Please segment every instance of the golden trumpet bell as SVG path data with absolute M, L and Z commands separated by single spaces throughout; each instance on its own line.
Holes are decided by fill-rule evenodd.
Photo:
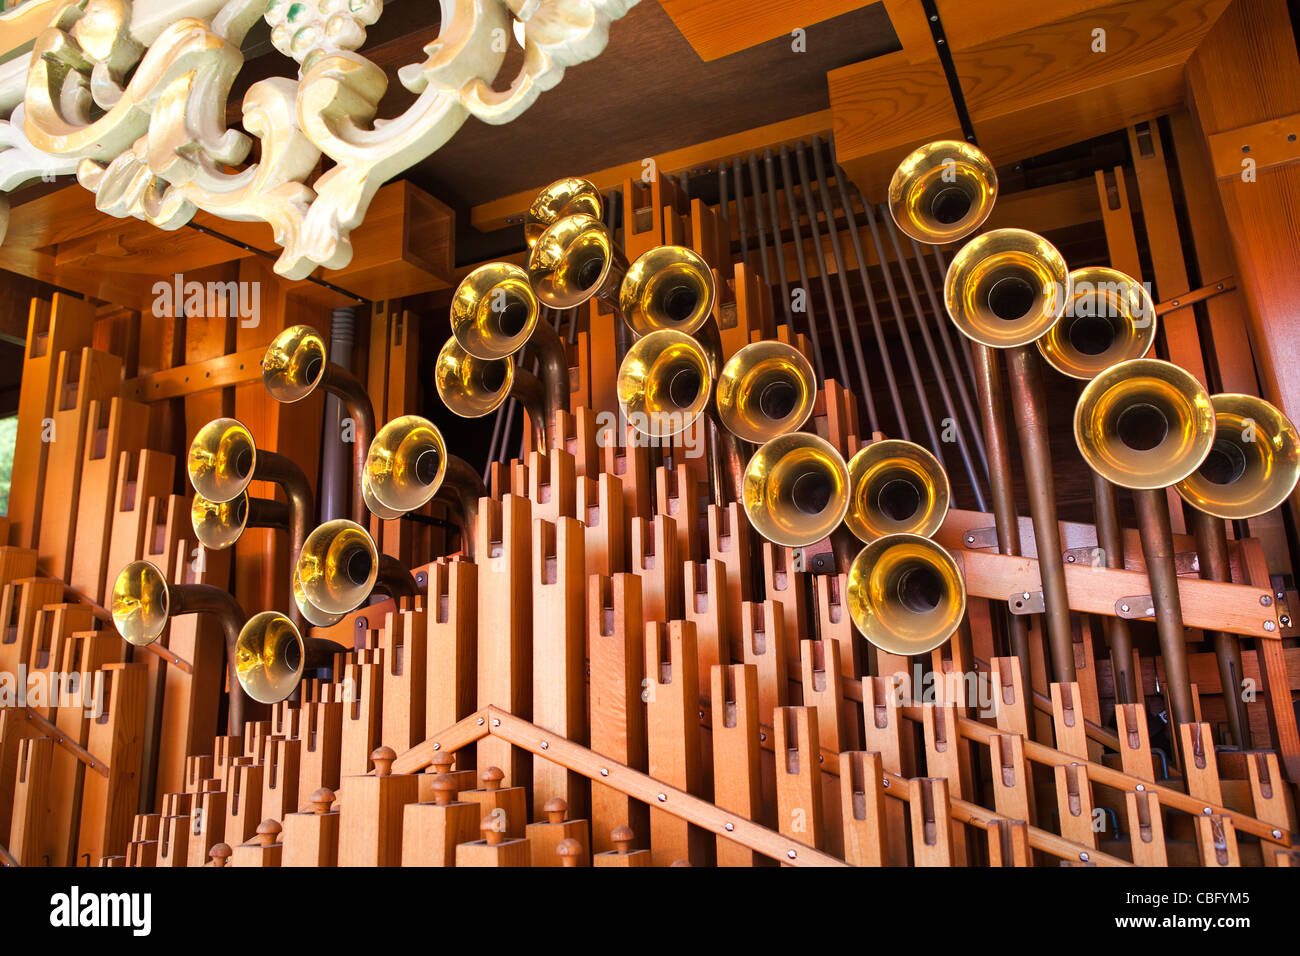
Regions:
M 848 469 L 842 457 L 830 443 L 814 434 L 791 433 L 773 439 L 761 446 L 749 460 L 743 476 L 741 501 L 752 526 L 769 541 L 787 547 L 805 547 L 827 537 L 843 520 L 848 507 Z
M 1300 476 L 1300 438 L 1293 423 L 1277 408 L 1263 399 L 1245 394 L 1223 393 L 1211 396 L 1215 420 L 1215 435 L 1209 454 L 1197 470 L 1176 485 L 1177 491 L 1192 506 L 1210 515 L 1229 520 L 1241 520 L 1261 515 L 1281 505 L 1292 493 Z
M 213 502 L 199 495 L 194 496 L 191 508 L 192 527 L 199 542 L 202 546 L 211 550 L 223 550 L 229 548 L 240 538 L 246 527 L 249 511 L 249 494 L 245 491 L 234 499 L 224 502 Z
M 582 178 L 570 177 L 554 182 L 539 193 L 534 199 L 525 215 L 524 226 L 526 242 L 531 249 L 546 229 L 556 221 L 569 215 L 584 214 L 599 220 L 602 216 L 603 206 L 600 194 L 593 184 Z
M 434 371 L 437 390 L 445 405 L 456 415 L 468 418 L 482 417 L 494 411 L 509 397 L 514 377 L 514 361 L 507 359 L 480 359 L 468 354 L 453 336 L 444 344 L 438 356 Z
M 616 385 L 619 402 L 629 423 L 640 433 L 657 438 L 667 437 L 684 431 L 702 414 L 708 405 L 712 384 L 712 367 L 702 346 L 691 336 L 675 330 L 660 330 L 644 335 L 629 348 L 620 365 Z
M 809 361 L 794 347 L 782 342 L 770 340 L 752 343 L 739 349 L 726 363 L 718 379 L 716 397 L 719 418 L 723 426 L 743 440 L 761 444 L 779 435 L 799 430 L 813 411 L 816 389 L 815 373 Z
M 378 574 L 379 556 L 376 546 L 368 533 L 361 525 L 346 519 L 337 519 L 322 524 L 307 537 L 300 555 L 297 568 L 299 580 L 305 599 L 325 614 L 346 614 L 360 605 L 373 589 Z
M 136 646 L 147 646 L 157 640 L 166 627 L 170 609 L 170 596 L 166 580 L 161 570 L 151 562 L 139 560 L 126 565 L 119 573 L 115 581 L 111 598 L 111 613 L 116 629 L 127 642 Z
M 950 499 L 950 487 L 946 472 L 936 457 L 920 445 L 905 440 L 882 440 L 863 447 L 848 463 L 850 504 L 845 520 L 852 533 L 865 543 L 890 534 L 907 533 L 929 538 L 939 529 L 947 513 Z
M 686 333 L 696 332 L 711 316 L 716 295 L 712 272 L 702 257 L 691 249 L 682 246 L 664 245 L 650 250 L 638 257 L 624 276 L 619 293 L 620 312 L 628 326 L 639 336 L 661 329 L 671 329 Z
M 580 213 L 559 218 L 540 235 L 530 251 L 527 269 L 530 284 L 540 301 L 553 308 L 564 309 L 575 307 L 594 297 L 611 303 L 615 302 L 627 263 L 622 251 L 616 246 L 608 229 L 595 217 Z
M 961 141 L 944 140 L 926 144 L 908 155 L 897 168 L 891 180 L 888 195 L 889 208 L 894 221 L 903 232 L 922 243 L 941 244 L 961 239 L 978 229 L 988 217 L 996 199 L 998 186 L 996 172 L 988 157 L 975 146 Z
M 191 444 L 187 458 L 187 470 L 192 486 L 199 495 L 211 502 L 220 503 L 232 501 L 244 493 L 252 479 L 256 467 L 257 449 L 250 431 L 238 420 L 231 418 L 220 418 L 209 422 L 200 429 Z
M 473 357 L 484 359 L 501 359 L 510 356 L 524 345 L 533 333 L 540 311 L 540 304 L 529 283 L 528 273 L 518 266 L 503 261 L 479 267 L 466 276 L 454 293 L 450 310 L 450 322 L 453 335 L 462 348 Z
M 272 611 L 265 611 L 253 616 L 240 631 L 236 646 L 236 675 L 241 686 L 250 698 L 264 704 L 276 703 L 288 697 L 299 684 L 303 672 L 304 656 L 304 642 L 298 630 L 286 616 Z
M 439 429 L 426 419 L 411 414 L 392 420 L 380 429 L 369 448 L 366 463 L 363 488 L 386 511 L 408 512 L 424 505 L 437 493 L 445 474 L 448 451 Z
M 371 489 L 368 476 L 363 473 L 362 480 L 362 491 L 363 501 L 370 513 L 383 520 L 390 520 L 400 518 L 405 512 L 389 508 L 384 505 L 376 499 Z
M 1028 344 L 1048 332 L 1060 318 L 1071 295 L 1070 274 L 1060 253 L 1043 237 L 1022 229 L 998 229 L 983 234 L 964 245 L 950 264 L 945 279 L 945 304 L 952 321 L 966 337 L 992 348 L 1011 348 Z
M 301 584 L 297 567 L 295 565 L 291 577 L 291 591 L 295 604 L 303 618 L 309 623 L 317 627 L 329 627 L 341 621 L 346 615 L 346 613 L 328 614 L 315 606 L 308 600 Z
M 1118 364 L 1096 376 L 1083 390 L 1075 409 L 1074 426 L 1076 443 L 1089 466 L 1113 484 L 1133 489 L 1158 489 L 1177 483 L 1192 474 L 1206 458 L 1215 439 L 1215 413 L 1207 390 L 1189 373 L 1176 365 L 1156 359 L 1136 359 Z
M 262 359 L 263 381 L 267 390 L 276 401 L 283 403 L 297 402 L 309 396 L 324 376 L 328 363 L 328 355 L 324 340 L 319 332 L 309 326 L 297 325 L 286 329 L 276 336 L 268 347 Z
M 915 534 L 891 534 L 877 539 L 864 547 L 851 564 L 848 574 L 847 591 L 850 616 L 858 629 L 871 644 L 889 653 L 900 655 L 922 654 L 941 646 L 959 626 L 965 612 L 966 592 L 963 574 L 951 555 L 942 547 L 930 539 Z
M 1037 341 L 1038 348 L 1049 363 L 1064 375 L 1087 381 L 1118 362 L 1144 357 L 1150 349 L 1156 334 L 1156 311 L 1150 296 L 1141 283 L 1122 272 L 1106 267 L 1089 267 L 1071 272 L 1071 296 L 1062 318 Z

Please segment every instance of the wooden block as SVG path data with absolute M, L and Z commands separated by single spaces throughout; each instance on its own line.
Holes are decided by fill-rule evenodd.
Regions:
M 532 718 L 532 684 L 528 672 L 532 657 L 532 591 L 531 506 L 529 500 L 512 494 L 504 496 L 500 502 L 484 501 L 479 513 L 478 554 L 478 706 L 496 705 L 520 718 Z M 478 742 L 479 767 L 494 765 L 505 770 L 507 785 L 531 780 L 531 758 L 527 753 L 493 736 Z
M 759 719 L 761 724 L 772 725 L 774 709 L 789 703 L 787 648 L 784 631 L 784 618 L 779 604 L 773 601 L 744 603 L 741 618 L 744 662 L 755 665 L 758 676 L 759 702 Z
M 272 737 L 267 740 L 264 755 L 263 791 L 261 798 L 261 812 L 264 818 L 282 820 L 289 814 L 297 811 L 300 804 L 299 794 L 301 741 L 296 739 L 290 740 Z
M 425 710 L 426 738 L 451 726 L 473 711 L 475 704 L 476 670 L 477 566 L 467 561 L 436 562 L 427 567 L 428 581 L 426 704 Z
M 856 751 L 840 753 L 839 764 L 840 801 L 845 862 L 858 866 L 885 866 L 887 861 L 886 810 L 887 803 L 883 787 L 884 771 L 880 753 Z
M 257 826 L 255 836 L 249 841 L 234 847 L 229 864 L 236 867 L 278 867 L 282 864 L 283 845 L 280 841 L 282 826 L 277 820 L 267 819 Z
M 601 715 L 590 727 L 591 750 L 636 770 L 646 770 L 647 753 L 644 692 L 648 690 L 644 669 L 645 649 L 640 577 L 629 572 L 606 577 L 593 574 L 588 580 L 588 639 L 590 659 L 590 713 Z M 618 826 L 639 826 L 642 832 L 649 832 L 648 812 L 644 805 L 594 780 L 591 789 L 594 849 L 603 852 L 610 848 L 609 833 Z
M 583 523 L 585 534 L 584 552 L 588 573 L 608 575 L 626 570 L 626 556 L 628 551 L 625 503 L 621 481 L 616 476 L 602 472 L 596 478 L 579 477 L 576 487 L 576 514 Z
M 19 742 L 16 775 L 14 780 L 13 817 L 7 840 L 9 851 L 21 866 L 50 866 L 52 862 L 44 851 L 43 833 L 47 826 L 50 808 L 48 785 L 55 744 L 51 737 L 27 737 Z
M 1051 693 L 1056 744 L 1057 749 L 1085 760 L 1089 758 L 1088 742 L 1084 728 L 1084 718 L 1082 710 L 1078 683 L 1062 684 L 1052 682 Z
M 448 774 L 434 776 L 436 788 L 432 794 L 432 800 L 406 804 L 403 821 L 402 866 L 455 866 L 458 845 L 474 841 L 480 835 L 481 807 L 477 801 L 457 801 L 455 786 Z
M 344 699 L 339 770 L 341 778 L 364 774 L 370 765 L 370 755 L 378 746 L 382 708 L 382 670 L 383 650 L 374 649 L 356 653 L 345 665 L 344 682 L 352 694 L 351 701 Z
M 807 628 L 808 614 L 806 604 L 805 572 L 795 570 L 791 550 L 774 545 L 770 542 L 763 541 L 763 556 L 765 593 L 769 599 L 779 602 L 785 616 L 784 622 L 787 641 L 802 641 L 808 637 Z
M 817 712 L 814 707 L 777 707 L 774 714 L 774 744 L 779 831 L 804 844 L 821 849 L 824 845 L 824 828 Z
M 1061 835 L 1067 839 L 1085 846 L 1097 847 L 1097 832 L 1094 827 L 1094 803 L 1086 763 L 1065 764 L 1054 767 L 1057 799 Z
M 742 604 L 753 599 L 750 526 L 747 518 L 736 503 L 730 503 L 724 509 L 712 504 L 708 506 L 708 525 L 709 557 L 721 562 L 726 569 L 728 633 L 734 633 L 743 617 Z
M 552 798 L 543 808 L 545 818 L 526 826 L 526 839 L 530 848 L 530 865 L 535 867 L 590 866 L 590 848 L 589 821 L 582 819 L 565 819 L 568 809 L 561 798 Z M 578 857 L 575 861 L 566 864 L 558 851 L 561 841 L 572 840 L 578 843 L 578 852 L 566 855 Z
M 909 781 L 912 825 L 911 830 L 913 854 L 916 866 L 953 866 L 951 842 L 951 809 L 946 779 L 938 778 L 916 778 Z
M 280 865 L 286 867 L 337 867 L 340 829 L 340 812 L 331 788 L 321 788 L 310 794 L 311 806 L 307 809 L 284 816 L 281 838 L 283 849 Z
M 1024 821 L 1012 820 L 996 817 L 988 821 L 986 827 L 990 867 L 1027 867 L 1032 865 L 1032 855 L 1028 840 L 1028 824 Z
M 754 665 L 718 665 L 711 669 L 711 692 L 713 763 L 715 772 L 714 799 L 718 807 L 750 820 L 763 821 L 768 814 L 763 813 L 758 710 L 757 670 Z M 762 858 L 739 843 L 722 838 L 717 841 L 718 866 L 752 866 Z
M 884 771 L 906 777 L 911 773 L 917 764 L 911 734 L 904 738 L 902 730 L 904 718 L 900 710 L 901 695 L 898 674 L 885 677 L 866 677 L 862 678 L 864 735 L 867 751 L 879 753 Z M 888 844 L 887 865 L 898 866 L 907 865 L 911 848 L 906 813 L 907 804 L 901 800 L 890 800 L 885 804 Z
M 679 558 L 675 522 L 663 515 L 656 515 L 650 522 L 637 517 L 632 519 L 630 542 L 633 557 L 632 570 L 641 580 L 643 614 L 647 621 L 664 621 L 681 619 L 683 612 L 683 598 L 682 563 Z
M 528 800 L 526 787 L 520 786 L 503 786 L 504 773 L 500 768 L 489 766 L 479 773 L 482 785 L 480 789 L 462 791 L 460 795 L 463 801 L 478 804 L 480 822 L 490 816 L 503 834 L 512 839 L 523 839 L 528 821 Z
M 301 735 L 299 793 L 306 796 L 322 787 L 334 790 L 339 786 L 343 711 L 347 705 L 341 702 L 308 702 L 302 704 L 300 712 Z
M 525 867 L 530 865 L 531 858 L 528 840 L 520 838 L 504 838 L 500 832 L 492 829 L 490 821 L 485 821 L 482 826 L 487 834 L 486 839 L 458 844 L 456 849 L 455 862 L 456 867 Z
M 1024 738 L 1015 734 L 997 734 L 992 737 L 990 743 L 990 756 L 995 806 L 998 814 L 1016 820 L 1031 821 L 1035 819 L 1032 813 L 1033 790 L 1028 761 L 1024 753 Z
M 418 800 L 418 774 L 391 774 L 391 762 L 396 756 L 391 748 L 380 747 L 371 755 L 376 769 L 370 774 L 345 776 L 338 798 L 340 808 L 338 866 L 400 866 L 402 861 L 402 846 L 404 807 Z
M 211 849 L 224 841 L 227 812 L 227 793 L 223 790 L 203 790 L 195 793 L 195 804 L 191 818 L 187 863 L 188 867 L 201 867 L 207 865 Z M 209 781 L 215 785 L 219 781 Z
M 692 475 L 684 465 L 678 465 L 672 468 L 662 467 L 655 469 L 656 514 L 665 516 L 675 525 L 677 541 L 677 553 L 680 560 L 695 561 L 700 559 L 703 548 L 699 532 L 700 497 L 699 488 Z
M 1241 863 L 1234 826 L 1229 816 L 1214 814 L 1195 817 L 1197 839 L 1201 850 L 1201 865 L 1208 867 L 1240 867 Z
M 173 868 L 187 866 L 189 854 L 190 826 L 191 819 L 189 813 L 162 815 L 159 836 L 157 866 Z
M 429 627 L 425 610 L 417 598 L 415 607 L 405 607 L 387 616 L 380 640 L 383 656 L 382 726 L 384 737 L 397 752 L 404 752 L 424 740 L 427 732 L 426 721 L 427 640 Z
M 561 517 L 555 522 L 535 519 L 532 537 L 532 609 L 533 641 L 532 678 L 533 722 L 538 726 L 579 743 L 587 742 L 587 715 L 584 692 L 586 664 L 586 596 L 582 526 L 574 517 Z M 543 807 L 553 798 L 559 798 L 578 815 L 586 808 L 586 782 L 578 775 L 548 760 L 535 760 L 533 768 L 533 816 L 540 817 Z M 554 847 L 550 845 L 534 849 L 550 858 Z
M 697 795 L 700 790 L 699 698 L 698 665 L 694 628 L 689 622 L 671 621 L 666 624 L 648 621 L 645 633 L 645 671 L 647 678 L 646 718 L 648 751 L 648 774 L 656 780 Z M 652 806 L 650 816 L 652 858 L 655 866 L 666 866 L 681 858 L 703 866 L 713 855 L 713 838 L 682 820 Z
M 635 838 L 632 829 L 625 826 L 615 827 L 608 836 L 608 841 L 615 849 L 594 854 L 592 858 L 592 867 L 654 867 L 649 850 L 642 849 L 632 850 L 631 845 Z
M 78 861 L 94 867 L 105 856 L 120 855 L 125 849 L 131 821 L 138 804 L 141 781 L 142 737 L 146 671 L 140 664 L 111 664 L 104 667 L 108 689 L 108 705 L 105 715 L 91 725 L 87 749 L 108 765 L 108 777 L 95 774 L 86 775 L 82 804 L 82 826 L 78 842 Z
M 1150 747 L 1149 735 L 1144 704 L 1117 704 L 1115 711 L 1117 734 L 1120 744 L 1121 767 L 1125 773 L 1143 780 L 1155 781 L 1154 761 Z

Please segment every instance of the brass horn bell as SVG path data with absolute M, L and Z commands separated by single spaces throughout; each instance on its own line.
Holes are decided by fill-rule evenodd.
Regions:
M 945 303 L 951 319 L 965 336 L 988 347 L 1004 349 L 1027 345 L 1048 332 L 1059 320 L 1071 295 L 1071 277 L 1063 258 L 1053 245 L 1035 233 L 1019 229 L 999 229 L 982 234 L 964 245 L 950 264 L 945 277 Z
M 329 364 L 327 350 L 323 337 L 312 327 L 300 325 L 283 330 L 269 345 L 262 359 L 263 383 L 274 400 L 284 403 L 294 403 L 305 398 L 315 390 L 325 376 Z
M 812 414 L 816 391 L 815 373 L 807 358 L 794 347 L 782 342 L 770 340 L 752 343 L 739 349 L 725 364 L 718 379 L 715 396 L 720 423 L 742 440 L 759 444 L 786 433 L 798 431 Z
M 264 704 L 278 703 L 290 696 L 300 683 L 304 671 L 328 665 L 334 655 L 344 649 L 331 641 L 303 637 L 288 617 L 274 611 L 264 611 L 252 617 L 241 630 L 237 642 L 235 665 L 238 682 L 250 698 Z
M 663 245 L 654 248 L 639 256 L 626 271 L 619 292 L 619 310 L 626 324 L 639 336 L 661 329 L 671 329 L 690 334 L 700 329 L 711 317 L 717 292 L 712 272 L 703 258 L 693 250 L 683 246 Z
M 713 381 L 712 366 L 704 349 L 696 339 L 683 332 L 665 329 L 648 333 L 640 338 L 629 348 L 620 365 L 616 384 L 618 399 L 627 420 L 639 432 L 657 439 L 684 432 L 708 407 Z
M 1062 318 L 1036 342 L 1044 358 L 1061 373 L 1074 378 L 1087 380 L 1119 362 L 1143 357 L 1150 349 L 1156 336 L 1156 312 L 1150 296 L 1140 282 L 1117 270 L 1106 267 L 1089 267 L 1071 272 L 1071 294 Z
M 360 525 L 346 519 L 336 519 L 320 525 L 307 538 L 299 558 L 297 569 L 300 584 L 306 601 L 326 614 L 346 614 L 360 605 L 370 593 L 376 582 L 380 563 L 377 548 L 367 531 Z
M 998 185 L 994 167 L 986 155 L 976 147 L 965 142 L 946 140 L 926 144 L 908 155 L 897 168 L 891 180 L 888 195 L 890 213 L 901 230 L 921 243 L 941 244 L 961 239 L 977 230 L 988 217 L 996 200 Z
M 115 581 L 111 599 L 111 614 L 118 633 L 129 643 L 136 646 L 146 646 L 156 641 L 166 627 L 170 614 L 170 589 L 160 569 L 150 562 L 141 560 L 126 565 L 119 573 Z
M 529 283 L 528 273 L 518 266 L 504 262 L 494 262 L 475 269 L 457 286 L 450 306 L 450 322 L 453 335 L 467 353 L 478 359 L 503 359 L 513 354 L 527 343 L 537 324 L 540 308 L 538 300 Z
M 291 591 L 295 605 L 304 620 L 316 627 L 328 627 L 338 623 L 345 617 L 346 613 L 326 613 L 317 607 L 308 600 L 300 580 L 298 567 L 294 566 L 291 577 Z
M 599 220 L 602 216 L 603 206 L 600 194 L 593 184 L 583 178 L 569 177 L 550 184 L 535 197 L 526 213 L 524 223 L 525 237 L 528 247 L 533 247 L 545 230 L 556 221 L 569 215 L 584 214 Z
M 1083 390 L 1075 409 L 1074 426 L 1076 443 L 1089 466 L 1111 483 L 1132 489 L 1159 489 L 1179 482 L 1195 472 L 1208 455 L 1215 439 L 1215 412 L 1208 392 L 1191 374 L 1176 365 L 1156 359 L 1136 359 L 1117 364 L 1093 378 Z
M 219 418 L 205 424 L 199 431 L 191 444 L 187 459 L 187 470 L 194 489 L 203 498 L 218 504 L 235 500 L 244 493 L 253 477 L 257 461 L 257 448 L 251 433 L 241 422 L 232 418 Z
M 940 646 L 951 637 L 963 618 L 966 601 L 964 577 L 951 555 L 935 541 L 918 535 L 899 533 L 880 537 L 862 549 L 848 569 L 847 598 L 850 615 L 856 627 L 871 644 L 889 653 L 903 655 L 926 653 Z
M 406 415 L 390 421 L 379 430 L 369 448 L 365 474 L 368 492 L 384 509 L 404 513 L 421 507 L 437 494 L 446 471 L 448 455 L 445 442 L 440 431 L 429 420 L 413 415 Z
M 501 406 L 510 395 L 515 375 L 514 363 L 509 359 L 479 359 L 467 352 L 453 337 L 447 340 L 440 351 L 435 366 L 435 383 L 440 397 L 449 410 L 459 416 L 469 418 L 483 417 Z
M 620 285 L 628 266 L 626 257 L 602 222 L 591 215 L 580 213 L 559 218 L 540 235 L 530 252 L 527 268 L 530 284 L 541 302 L 555 309 L 573 308 L 593 298 L 617 307 Z
M 947 513 L 950 499 L 950 486 L 946 473 L 938 459 L 926 449 L 910 441 L 884 440 L 867 445 L 851 458 L 848 464 L 850 505 L 844 520 L 853 534 L 863 542 L 870 542 L 889 534 L 909 533 L 929 538 L 939 529 Z
M 234 499 L 224 502 L 214 502 L 196 494 L 191 505 L 192 527 L 200 544 L 210 550 L 223 550 L 235 545 L 247 527 L 266 527 L 283 529 L 289 527 L 290 507 L 285 503 L 269 499 L 251 498 L 245 490 Z
M 1263 514 L 1281 505 L 1295 489 L 1300 473 L 1300 437 L 1291 421 L 1277 408 L 1263 399 L 1245 394 L 1223 393 L 1210 396 L 1215 418 L 1215 434 L 1209 453 L 1198 469 L 1175 486 L 1185 501 L 1202 512 L 1227 520 L 1242 520 Z
M 744 471 L 741 501 L 752 526 L 769 541 L 787 547 L 805 547 L 825 538 L 841 524 L 848 507 L 848 469 L 842 457 L 830 443 L 816 435 L 791 432 L 768 441 L 752 455 Z

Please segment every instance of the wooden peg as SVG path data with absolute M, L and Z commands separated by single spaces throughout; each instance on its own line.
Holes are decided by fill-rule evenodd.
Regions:
M 229 864 L 236 867 L 278 867 L 282 865 L 284 845 L 280 840 L 283 828 L 279 821 L 268 818 L 260 823 L 256 828 L 254 836 L 248 841 L 233 848 Z
M 1218 769 L 1209 723 L 1189 723 L 1178 726 L 1179 745 L 1188 794 L 1199 800 L 1221 806 L 1223 801 Z
M 1125 791 L 1125 805 L 1133 862 L 1136 866 L 1167 866 L 1168 862 L 1163 821 L 1158 794 L 1145 789 Z
M 585 859 L 589 859 L 589 855 L 580 840 L 570 838 L 561 841 L 556 848 L 556 852 L 560 865 L 564 867 L 576 867 Z
M 438 777 L 446 777 L 451 783 L 450 790 L 453 800 L 460 792 L 475 789 L 478 782 L 478 774 L 471 768 L 463 769 L 453 769 L 458 763 L 463 750 L 457 753 L 442 750 L 435 754 L 431 762 L 419 779 L 419 790 L 420 802 L 435 802 L 435 792 L 446 789 L 439 784 Z M 477 827 L 478 819 L 477 815 L 473 821 Z
M 1240 867 L 1241 863 L 1235 830 L 1232 820 L 1229 816 L 1217 814 L 1204 814 L 1195 818 L 1197 830 L 1197 841 L 1200 848 L 1201 865 L 1207 867 Z
M 208 854 L 210 861 L 207 865 L 218 868 L 225 867 L 228 863 L 232 853 L 231 847 L 224 843 L 218 843 L 212 847 Z
M 988 844 L 989 866 L 994 867 L 1028 867 L 1032 865 L 1032 856 L 1028 841 L 1028 824 L 1024 821 L 993 817 L 986 825 Z

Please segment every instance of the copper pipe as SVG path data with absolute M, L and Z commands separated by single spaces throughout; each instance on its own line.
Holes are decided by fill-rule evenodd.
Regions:
M 373 405 L 362 382 L 349 371 L 333 363 L 327 363 L 317 386 L 338 397 L 342 401 L 353 424 L 353 520 L 364 527 L 368 526 L 368 511 L 363 500 L 362 485 L 369 447 L 376 431 Z
M 282 489 L 286 497 L 288 513 L 286 526 L 289 536 L 289 567 L 292 574 L 315 516 L 314 502 L 311 488 L 304 473 L 294 461 L 278 453 L 259 450 L 252 479 L 274 483 Z M 291 602 L 289 618 L 300 630 L 305 626 L 295 603 Z M 371 431 L 365 445 L 361 445 L 361 425 L 357 425 L 357 432 L 354 436 L 358 449 L 368 450 L 373 431 L 373 418 L 370 424 Z M 250 499 L 250 525 L 257 512 L 265 505 L 255 505 L 256 499 Z M 268 505 L 281 503 L 267 501 Z M 257 524 L 253 526 L 273 526 Z
M 330 394 L 325 401 L 319 491 L 322 522 L 343 516 L 346 509 L 347 483 L 345 453 L 341 437 L 340 423 L 343 414 L 340 399 Z M 344 368 L 351 366 L 355 332 L 356 310 L 350 307 L 333 309 L 331 318 L 329 356 L 330 362 Z
M 203 584 L 168 585 L 169 616 L 174 618 L 188 614 L 205 613 L 216 617 L 223 631 L 229 680 L 228 733 L 232 736 L 242 736 L 244 725 L 245 695 L 237 677 L 236 660 L 238 638 L 245 619 L 244 611 L 236 599 L 228 592 L 215 586 Z M 141 779 L 151 779 L 150 775 Z
M 395 600 L 403 598 L 414 598 L 419 592 L 419 588 L 412 573 L 399 561 L 390 555 L 381 554 L 374 589 L 387 594 Z
M 1195 720 L 1186 653 L 1186 647 L 1174 555 L 1174 546 L 1169 514 L 1164 489 L 1152 490 L 1135 490 L 1133 494 L 1138 513 L 1143 553 L 1150 585 L 1160 650 L 1163 660 L 1173 719 L 1173 737 L 1177 741 L 1177 726 Z
M 1007 350 L 1012 400 L 1029 498 L 1041 579 L 1053 673 L 1056 683 L 1070 683 L 1076 679 L 1071 622 L 1055 496 L 1041 367 L 1036 350 L 1022 346 Z
M 476 533 L 480 499 L 488 496 L 488 491 L 482 479 L 469 464 L 457 456 L 451 455 L 447 459 L 440 495 L 445 494 L 451 498 L 461 517 L 461 529 L 465 552 L 469 560 L 474 560 L 476 553 Z
M 1113 484 L 1095 472 L 1091 472 L 1098 543 L 1106 568 L 1124 569 L 1124 546 L 1117 515 Z M 1108 615 L 1103 618 L 1106 638 L 1112 656 L 1115 673 L 1116 700 L 1122 704 L 1138 701 L 1138 674 L 1134 671 L 1132 638 L 1126 620 Z
M 1240 646 L 1237 637 L 1223 632 L 1207 632 L 1213 642 L 1222 685 L 1230 733 L 1239 748 L 1249 749 L 1249 727 L 1241 694 L 1242 666 Z M 1191 507 L 1191 520 L 1197 543 L 1201 577 L 1205 580 L 1231 582 L 1225 522 L 1221 519 Z
M 559 411 L 569 411 L 570 405 L 569 370 L 568 357 L 563 343 L 554 326 L 544 319 L 539 319 L 525 347 L 531 350 L 538 362 L 538 376 L 543 386 L 547 433 L 554 427 L 555 414 Z M 548 449 L 544 447 L 540 449 L 544 454 Z
M 991 349 L 978 343 L 971 342 L 977 396 L 988 455 L 991 496 L 999 553 L 1014 556 L 1021 553 L 1018 521 L 1012 488 L 1010 454 L 1005 418 L 1005 405 L 1001 369 Z M 1006 613 L 1011 649 L 1020 662 L 1022 674 L 1027 681 L 1032 673 L 1028 626 L 1024 616 L 1011 614 L 1008 606 Z
M 510 391 L 510 397 L 516 399 L 526 412 L 532 429 L 534 445 L 540 452 L 550 447 L 549 438 L 552 424 L 547 422 L 546 389 L 539 378 L 521 367 L 516 367 Z M 503 452 L 508 438 L 508 431 L 512 424 L 509 414 L 506 421 L 507 434 L 503 436 L 502 447 Z

